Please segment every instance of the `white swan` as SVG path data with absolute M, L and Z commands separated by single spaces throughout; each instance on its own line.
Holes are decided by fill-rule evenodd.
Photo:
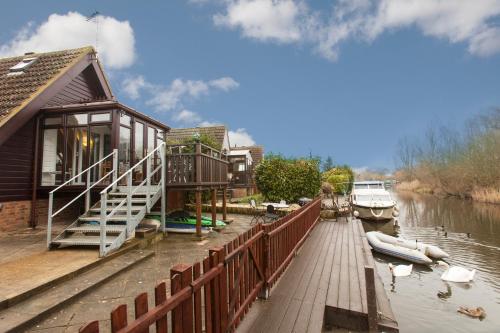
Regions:
M 450 267 L 448 264 L 442 261 L 437 261 L 438 266 L 446 267 L 446 271 L 442 274 L 441 279 L 446 281 L 464 283 L 472 281 L 476 272 L 475 268 L 471 271 L 461 267 L 455 266 Z
M 391 263 L 389 263 L 388 266 L 393 276 L 397 277 L 408 276 L 411 274 L 413 266 L 413 264 L 407 265 L 399 265 L 395 266 Z

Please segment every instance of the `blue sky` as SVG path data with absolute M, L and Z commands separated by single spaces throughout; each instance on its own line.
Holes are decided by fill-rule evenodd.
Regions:
M 117 99 L 176 128 L 211 123 L 224 123 L 231 129 L 234 142 L 263 144 L 266 150 L 295 156 L 308 155 L 332 156 L 336 163 L 347 163 L 355 167 L 393 167 L 396 143 L 401 136 L 420 136 L 429 125 L 436 123 L 458 125 L 473 115 L 500 105 L 500 2 L 496 0 L 480 0 L 473 2 L 427 0 L 417 1 L 386 0 L 373 2 L 368 0 L 339 1 L 273 0 L 178 0 L 141 2 L 107 1 L 66 2 L 46 1 L 25 1 L 22 6 L 4 4 L 0 19 L 0 55 L 5 56 L 26 51 L 38 51 L 95 44 L 95 24 L 86 22 L 84 17 L 97 9 L 101 14 L 99 18 L 99 51 Z

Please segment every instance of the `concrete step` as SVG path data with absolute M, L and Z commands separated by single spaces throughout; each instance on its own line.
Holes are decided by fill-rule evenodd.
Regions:
M 45 318 L 55 311 L 65 307 L 80 296 L 96 288 L 122 272 L 126 271 L 137 264 L 146 260 L 155 254 L 151 251 L 133 250 L 109 260 L 104 261 L 92 269 L 80 274 L 75 274 L 75 277 L 53 286 L 49 289 L 40 293 L 34 294 L 30 297 L 4 310 L 0 311 L 0 327 L 2 332 L 19 332 L 24 331 L 36 323 Z
M 78 233 L 78 232 L 83 233 L 100 233 L 100 225 L 83 224 L 79 226 L 66 229 L 67 232 Z M 109 225 L 109 223 L 106 227 L 106 233 L 109 234 L 113 234 L 120 233 L 126 229 L 126 225 Z

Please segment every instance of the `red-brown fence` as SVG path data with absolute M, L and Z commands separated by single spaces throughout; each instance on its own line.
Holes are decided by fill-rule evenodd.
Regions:
M 317 199 L 307 205 L 271 224 L 259 224 L 223 246 L 210 249 L 208 256 L 202 262 L 192 265 L 180 264 L 171 268 L 171 296 L 167 298 L 166 285 L 164 281 L 155 287 L 155 307 L 148 309 L 148 293 L 142 293 L 135 298 L 135 320 L 128 322 L 127 307 L 124 303 L 111 312 L 111 331 L 123 333 L 128 332 L 148 332 L 151 326 L 156 325 L 156 332 L 173 332 L 222 333 L 234 331 L 257 297 L 267 297 L 269 290 L 286 268 L 295 254 L 319 219 L 321 201 Z M 94 321 L 81 328 L 80 333 L 99 333 L 99 321 Z

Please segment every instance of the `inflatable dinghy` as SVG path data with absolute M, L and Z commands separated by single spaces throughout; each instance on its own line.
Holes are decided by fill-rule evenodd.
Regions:
M 400 238 L 393 237 L 382 233 L 374 231 L 375 232 L 367 232 L 366 236 L 369 243 L 375 251 L 412 262 L 422 264 L 429 264 L 433 262 L 429 257 L 440 259 L 450 257 L 447 253 L 436 246 L 415 241 L 411 241 Z

